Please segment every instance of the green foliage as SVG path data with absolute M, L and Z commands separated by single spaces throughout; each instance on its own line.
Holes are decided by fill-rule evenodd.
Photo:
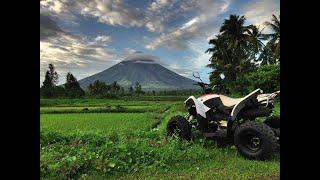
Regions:
M 55 72 L 55 68 L 53 64 L 49 64 L 49 70 L 46 71 L 45 79 L 43 83 L 43 87 L 54 87 L 58 81 L 58 77 L 59 77 L 56 71 Z
M 244 26 L 245 20 L 245 16 L 230 15 L 229 19 L 226 19 L 220 29 L 220 33 L 215 39 L 211 39 L 209 42 L 213 47 L 208 49 L 206 52 L 212 53 L 208 67 L 210 67 L 213 69 L 213 73 L 210 74 L 210 79 L 212 84 L 220 86 L 220 91 L 230 89 L 234 90 L 239 89 L 236 82 L 243 76 L 254 69 L 254 65 L 252 62 L 261 49 L 263 45 L 261 41 L 262 37 L 261 31 L 255 25 Z M 224 78 L 222 80 L 221 75 L 223 74 Z
M 261 48 L 262 44 L 261 40 L 261 34 L 259 30 L 256 26 L 252 25 L 248 26 L 244 26 L 245 19 L 244 15 L 240 17 L 235 15 L 230 15 L 229 19 L 226 19 L 220 29 L 220 33 L 215 39 L 211 39 L 208 43 L 214 46 L 206 51 L 212 54 L 210 61 L 209 67 L 213 68 L 216 73 L 212 74 L 212 78 L 218 78 L 222 72 L 225 76 L 224 81 L 235 81 L 238 76 L 250 71 L 252 69 L 253 65 L 250 60 L 258 53 Z
M 262 62 L 262 64 L 278 64 L 276 63 L 280 62 L 280 14 L 278 19 L 275 15 L 272 15 L 272 22 L 265 22 L 265 24 L 271 28 L 273 32 L 273 33 L 264 35 L 267 40 L 269 40 L 266 45 L 261 55 L 260 59 Z
M 132 95 L 134 94 L 134 90 L 133 87 L 130 86 L 129 91 L 129 95 L 133 96 Z
M 252 90 L 252 87 L 257 87 L 257 85 L 262 85 L 264 89 L 268 90 L 275 89 L 275 82 L 264 82 L 264 80 L 275 80 L 274 67 L 266 68 L 263 70 L 256 70 L 257 68 L 253 62 L 258 61 L 262 64 L 277 64 L 280 60 L 280 22 L 277 17 L 273 15 L 272 22 L 274 23 L 266 22 L 266 23 L 274 32 L 270 34 L 263 34 L 259 28 L 253 25 L 244 26 L 245 18 L 244 16 L 230 15 L 229 19 L 225 20 L 220 29 L 220 33 L 215 38 L 210 40 L 209 44 L 213 46 L 206 51 L 212 54 L 208 67 L 214 69 L 209 78 L 212 85 L 218 85 L 218 88 L 214 90 L 219 93 L 244 95 L 248 93 Z M 252 72 L 263 72 L 263 75 L 253 75 L 247 76 Z M 253 79 L 258 76 L 264 78 L 260 84 L 257 79 Z M 262 40 L 269 40 L 265 47 Z M 266 84 L 271 84 L 272 87 L 268 88 L 265 87 Z M 273 77 L 263 77 L 270 75 Z M 224 78 L 221 77 L 223 74 Z M 267 72 L 269 70 L 272 72 Z
M 120 96 L 121 90 L 122 92 L 120 85 L 118 84 L 117 83 L 116 81 L 109 85 L 110 89 L 109 87 L 110 94 L 119 94 Z
M 85 95 L 85 93 L 83 89 L 81 89 L 80 85 L 76 78 L 72 75 L 74 74 L 68 73 L 66 77 L 66 82 L 64 86 L 65 86 L 65 96 L 71 98 L 77 98 L 81 97 Z
M 259 67 L 254 71 L 246 75 L 246 77 L 250 85 L 250 87 L 249 87 L 251 91 L 255 89 L 259 88 L 266 92 L 272 92 L 280 90 L 280 66 L 276 65 L 263 65 Z
M 49 70 L 47 70 L 45 75 L 45 79 L 41 88 L 40 89 L 40 95 L 43 97 L 48 98 L 57 97 L 57 93 L 60 94 L 60 90 L 62 89 L 56 88 L 56 84 L 58 81 L 58 74 L 55 70 L 55 68 L 53 64 L 49 64 Z
M 101 98 L 116 98 L 119 96 L 123 96 L 124 94 L 124 88 L 120 86 L 117 82 L 114 82 L 109 85 L 105 83 L 98 80 L 97 80 L 92 84 L 90 84 L 88 88 L 90 96 L 92 97 Z
M 137 81 L 135 84 L 135 92 L 139 97 L 139 95 L 144 93 L 142 90 L 140 83 Z
M 88 88 L 90 95 L 97 96 L 97 95 L 101 95 L 108 91 L 108 88 L 106 84 L 105 83 L 98 80 L 97 79 L 94 83 L 89 85 Z

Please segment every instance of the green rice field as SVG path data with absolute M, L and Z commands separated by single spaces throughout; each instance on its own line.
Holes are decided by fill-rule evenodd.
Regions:
M 217 148 L 214 142 L 203 139 L 198 133 L 194 131 L 195 140 L 191 142 L 182 142 L 166 137 L 166 124 L 172 116 L 186 113 L 183 106 L 183 100 L 166 101 L 168 99 L 161 101 L 118 100 L 96 99 L 40 99 L 40 118 L 41 131 L 40 138 L 40 149 L 41 179 L 280 179 L 280 156 L 277 152 L 271 160 L 263 161 L 255 161 L 246 159 L 239 155 L 235 147 Z M 276 103 L 275 114 L 280 114 L 279 103 Z

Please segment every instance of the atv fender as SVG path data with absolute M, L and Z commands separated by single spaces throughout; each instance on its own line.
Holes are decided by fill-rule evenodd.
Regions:
M 255 98 L 255 100 L 259 91 L 260 93 L 261 89 L 259 89 L 261 88 L 257 89 L 246 96 L 239 102 L 235 105 L 231 113 L 231 115 L 230 120 L 233 121 L 235 120 L 238 114 L 243 108 L 247 106 L 251 99 Z
M 206 106 L 197 100 L 194 96 L 190 96 L 184 103 L 186 104 L 187 101 L 192 100 L 194 103 L 196 108 L 197 114 L 198 114 L 204 118 L 206 118 L 206 113 L 209 109 L 210 111 L 210 108 Z

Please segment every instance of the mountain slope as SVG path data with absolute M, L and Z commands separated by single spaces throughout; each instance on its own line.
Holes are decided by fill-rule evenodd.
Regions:
M 103 71 L 96 74 L 83 79 L 79 81 L 80 85 L 83 89 L 87 89 L 90 83 L 92 83 L 97 80 L 104 82 L 109 84 L 115 81 L 123 87 L 127 88 L 131 86 L 134 86 L 137 81 L 141 84 L 143 90 L 147 91 L 150 90 L 162 90 L 185 89 L 195 89 L 198 87 L 192 84 L 196 83 L 195 81 L 177 74 L 174 72 L 164 67 L 152 60 L 148 59 L 132 59 L 123 61 Z

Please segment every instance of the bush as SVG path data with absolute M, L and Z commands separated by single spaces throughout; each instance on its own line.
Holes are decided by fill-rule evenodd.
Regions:
M 65 89 L 63 87 L 59 86 L 55 86 L 53 87 L 41 87 L 40 90 L 40 97 L 45 98 L 57 98 L 64 97 L 65 93 Z
M 41 132 L 41 158 L 40 174 L 42 179 L 75 179 L 80 177 L 85 174 L 92 172 L 109 176 L 119 173 L 133 173 L 139 171 L 162 168 L 169 169 L 173 165 L 177 163 L 203 160 L 217 157 L 218 152 L 211 152 L 202 148 L 202 144 L 194 144 L 191 148 L 191 144 L 187 142 L 181 142 L 173 139 L 167 140 L 156 132 L 145 132 L 141 131 L 126 135 L 112 134 L 108 135 L 96 134 L 76 134 L 64 135 L 57 133 L 53 133 Z
M 225 89 L 221 90 L 223 94 L 225 94 L 229 95 L 233 97 L 241 97 L 248 94 L 254 90 L 258 88 L 262 89 L 264 92 L 269 93 L 280 90 L 280 69 L 279 65 L 263 65 L 258 67 L 249 73 L 243 75 L 238 77 L 236 81 L 229 81 L 223 82 L 224 88 Z M 220 93 L 216 90 L 215 91 L 216 93 Z M 229 90 L 230 94 L 229 94 L 227 90 Z
M 272 92 L 280 90 L 280 66 L 278 65 L 263 65 L 259 67 L 254 71 L 246 75 L 245 77 L 248 81 L 250 85 L 248 88 L 251 91 L 258 88 L 262 89 L 265 92 Z

